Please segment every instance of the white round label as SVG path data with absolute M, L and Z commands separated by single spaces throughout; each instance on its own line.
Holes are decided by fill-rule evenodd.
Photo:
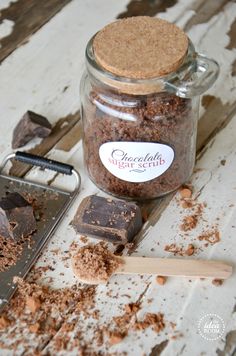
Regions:
M 107 170 L 115 176 L 125 181 L 134 182 L 142 182 L 149 181 L 163 174 L 171 165 L 174 159 L 174 150 L 168 145 L 158 143 L 142 142 L 126 142 L 122 141 L 120 142 L 108 142 L 101 145 L 99 151 L 100 159 Z

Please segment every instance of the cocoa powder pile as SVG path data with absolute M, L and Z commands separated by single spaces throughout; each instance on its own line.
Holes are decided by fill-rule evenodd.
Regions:
M 92 245 L 87 245 L 80 248 L 73 257 L 73 266 L 75 274 L 82 280 L 91 281 L 96 280 L 106 282 L 109 278 L 118 268 L 123 262 L 111 252 L 108 249 L 107 245 L 103 242 L 99 242 L 98 244 Z
M 128 197 L 136 199 L 148 199 L 166 194 L 176 189 L 187 180 L 192 172 L 194 162 L 195 152 L 194 142 L 195 140 L 195 121 L 192 116 L 193 115 L 192 102 L 190 99 L 184 99 L 168 93 L 159 93 L 151 95 L 133 96 L 131 95 L 110 93 L 106 95 L 101 89 L 96 87 L 90 94 L 90 98 L 84 111 L 84 157 L 90 177 L 101 189 L 121 197 Z M 99 154 L 99 149 L 102 144 L 113 141 L 149 142 L 166 144 L 173 148 L 175 156 L 172 164 L 162 175 L 147 182 L 135 183 L 122 180 L 118 178 L 109 172 L 102 163 Z

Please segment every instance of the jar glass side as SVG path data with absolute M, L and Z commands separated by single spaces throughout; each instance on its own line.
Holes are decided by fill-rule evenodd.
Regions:
M 175 190 L 189 179 L 194 167 L 196 146 L 196 129 L 198 114 L 199 98 L 195 97 L 190 99 L 182 98 L 168 92 L 163 91 L 156 93 L 144 95 L 137 95 L 125 94 L 103 83 L 87 73 L 83 77 L 81 84 L 81 108 L 82 106 L 84 160 L 90 179 L 101 189 L 115 196 L 138 200 L 150 199 L 162 196 Z M 166 166 L 165 157 L 166 153 L 173 154 L 173 160 Z M 118 147 L 119 156 L 115 155 L 111 156 L 116 146 Z M 150 153 L 146 150 L 154 147 L 154 151 Z M 108 164 L 104 163 L 104 159 L 108 159 Z M 132 177 L 132 181 L 128 181 L 130 174 Z M 112 143 L 110 152 L 110 146 L 106 143 Z M 132 148 L 134 142 L 136 146 Z

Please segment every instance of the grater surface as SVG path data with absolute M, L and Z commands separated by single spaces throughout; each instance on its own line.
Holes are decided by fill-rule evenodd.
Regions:
M 17 261 L 16 264 L 4 271 L 0 272 L 0 312 L 13 295 L 16 289 L 16 286 L 13 282 L 13 278 L 16 276 L 24 278 L 31 268 L 37 259 L 42 249 L 48 240 L 51 234 L 68 208 L 78 191 L 69 192 L 56 188 L 41 184 L 36 183 L 22 179 L 0 174 L 0 197 L 6 196 L 6 192 L 17 192 L 25 196 L 30 196 L 36 199 L 37 202 L 41 207 L 40 211 L 44 212 L 42 217 L 39 221 L 36 216 L 37 231 L 33 233 L 30 239 L 25 241 L 22 246 L 23 248 L 22 252 Z

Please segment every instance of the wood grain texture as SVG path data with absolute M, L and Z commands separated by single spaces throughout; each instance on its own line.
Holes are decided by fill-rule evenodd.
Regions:
M 190 10 L 194 10 L 195 12 L 193 15 L 184 26 L 184 30 L 187 31 L 195 25 L 206 23 L 214 16 L 220 13 L 228 2 L 228 0 L 219 0 L 215 1 L 197 1 L 193 4 L 192 8 L 190 5 Z
M 159 13 L 165 12 L 169 8 L 174 6 L 177 2 L 177 0 L 131 0 L 127 6 L 127 11 L 123 12 L 117 16 L 118 19 L 123 18 L 135 16 L 154 16 Z
M 232 103 L 227 103 L 223 104 L 220 98 L 214 96 L 208 95 L 204 95 L 202 98 L 202 104 L 204 108 L 205 106 L 206 111 L 201 117 L 198 123 L 198 127 L 197 148 L 199 154 L 204 148 L 211 138 L 215 136 L 217 132 L 223 128 L 232 118 L 236 112 L 236 101 Z
M 226 279 L 230 277 L 232 273 L 232 266 L 226 263 L 220 261 L 208 260 L 199 260 L 191 259 L 161 258 L 139 257 L 122 257 L 124 264 L 120 266 L 118 270 L 113 273 L 116 274 L 151 274 L 163 276 L 181 276 L 197 278 L 212 278 L 210 279 L 219 278 Z
M 0 40 L 0 44 L 1 48 L 0 53 L 0 62 L 3 60 L 18 47 L 26 42 L 30 36 L 40 28 L 68 3 L 72 0 L 39 0 L 41 1 L 33 0 L 19 0 L 16 2 L 11 2 L 9 7 L 6 8 L 1 11 L 1 16 L 0 18 L 1 22 L 5 19 L 15 22 L 14 23 L 13 31 L 7 36 L 1 39 Z
M 236 48 L 236 19 L 231 25 L 229 32 L 227 33 L 230 38 L 230 41 L 226 48 L 229 49 L 231 49 Z
M 216 349 L 220 356 L 228 352 L 231 342 L 236 319 L 235 304 L 235 275 L 218 288 L 206 281 L 195 282 L 184 279 L 170 278 L 164 287 L 157 285 L 154 278 L 147 278 L 116 276 L 105 288 L 99 286 L 96 291 L 96 308 L 99 312 L 99 318 L 85 320 L 83 314 L 68 309 L 66 323 L 76 324 L 74 330 L 68 335 L 63 329 L 63 324 L 59 325 L 57 334 L 53 337 L 38 335 L 30 335 L 27 325 L 14 324 L 15 338 L 18 343 L 15 352 L 24 353 L 28 346 L 33 350 L 43 350 L 43 354 L 56 354 L 56 344 L 60 337 L 64 340 L 68 340 L 61 354 L 65 354 L 73 345 L 73 339 L 82 334 L 82 343 L 88 343 L 95 351 L 104 355 L 110 352 L 120 355 L 124 352 L 130 356 L 145 355 L 190 355 L 194 356 L 215 354 Z M 170 255 L 164 250 L 166 243 L 177 243 L 186 246 L 189 242 L 194 243 L 199 247 L 197 257 L 222 259 L 231 262 L 235 260 L 235 180 L 235 134 L 236 126 L 235 119 L 232 115 L 235 98 L 235 77 L 231 77 L 233 65 L 236 60 L 234 51 L 225 48 L 230 42 L 231 26 L 234 21 L 235 5 L 230 1 L 223 9 L 204 23 L 200 20 L 189 27 L 189 32 L 198 49 L 219 60 L 221 67 L 221 74 L 215 86 L 203 96 L 199 134 L 198 145 L 201 149 L 192 183 L 201 202 L 207 202 L 204 219 L 195 230 L 191 231 L 188 236 L 182 236 L 179 226 L 186 213 L 178 203 L 178 193 L 173 200 L 171 195 L 157 202 L 153 201 L 145 206 L 150 216 L 142 232 L 137 248 L 133 253 L 137 256 L 166 257 Z M 28 98 L 34 88 L 35 75 L 39 72 L 40 76 L 47 79 L 48 67 L 51 73 L 50 81 L 40 84 L 43 88 L 36 97 L 32 96 L 30 104 L 40 110 L 50 114 L 55 119 L 75 109 L 76 104 L 79 68 L 74 68 L 72 63 L 83 61 L 83 51 L 86 41 L 86 37 L 123 12 L 127 4 L 114 1 L 99 0 L 98 10 L 94 11 L 94 1 L 80 3 L 76 1 L 63 9 L 64 17 L 57 17 L 51 20 L 51 28 L 45 26 L 36 33 L 45 46 L 35 58 L 30 57 L 38 46 L 33 38 L 21 50 L 31 59 L 30 66 L 34 65 L 34 72 L 26 79 L 27 85 L 31 89 L 24 94 Z M 60 159 L 76 166 L 81 173 L 83 185 L 80 193 L 74 204 L 53 236 L 50 243 L 39 260 L 37 266 L 53 266 L 38 282 L 48 284 L 48 279 L 52 288 L 70 286 L 76 282 L 67 260 L 70 244 L 75 241 L 82 245 L 70 224 L 77 208 L 83 198 L 90 194 L 105 195 L 90 182 L 82 164 L 82 145 L 81 140 L 74 145 L 78 123 L 47 154 L 50 158 Z M 130 331 L 128 336 L 119 344 L 111 346 L 107 344 L 97 347 L 92 332 L 105 325 L 113 328 L 112 317 L 123 314 L 125 305 L 137 301 L 141 303 L 142 308 L 134 317 L 141 321 L 146 312 L 164 312 L 166 324 L 164 333 L 157 334 L 149 328 L 144 331 Z M 226 325 L 226 333 L 221 339 L 214 342 L 204 341 L 197 333 L 197 322 L 200 316 L 210 312 L 216 312 L 223 317 Z M 176 21 L 184 27 L 193 16 L 197 16 L 204 1 L 195 1 L 185 2 L 186 6 L 183 12 L 182 0 L 159 15 L 164 18 Z M 220 243 L 205 248 L 197 238 L 207 224 L 213 224 L 217 221 L 222 234 Z M 10 117 L 12 121 L 6 128 L 9 132 L 25 110 L 24 99 L 19 90 L 12 93 L 17 112 L 13 117 L 7 105 L 1 110 L 1 117 Z M 21 81 L 16 69 L 25 70 L 19 53 L 19 57 L 13 56 L 11 65 L 6 67 L 7 75 L 0 85 L 4 90 L 7 84 L 12 88 L 15 84 L 15 76 Z M 28 177 L 41 180 L 43 173 L 58 186 L 70 186 L 70 182 L 64 176 L 35 169 L 28 172 Z M 0 130 L 2 152 L 7 152 L 8 136 Z M 61 38 L 60 30 L 66 18 L 68 26 L 64 31 L 63 45 L 59 46 Z M 58 52 L 63 57 L 69 50 L 72 60 L 58 62 Z M 0 337 L 0 341 L 10 341 L 10 330 L 5 330 Z M 209 12 L 210 2 L 214 8 L 215 1 L 206 1 Z M 174 331 L 170 326 L 170 322 L 177 323 Z M 61 89 L 69 85 L 68 89 L 61 95 Z M 78 355 L 78 349 L 74 349 L 71 354 Z M 58 255 L 52 254 L 55 249 L 60 250 Z M 222 159 L 226 160 L 225 167 L 220 163 Z M 53 49 L 49 57 L 48 47 Z M 82 15 L 78 20 L 77 11 Z M 118 11 L 112 11 L 116 5 Z M 94 238 L 88 242 L 97 242 Z M 2 91 L 2 98 L 7 99 Z M 57 66 L 54 74 L 53 67 Z
M 58 143 L 56 144 L 55 149 L 60 150 L 62 150 L 68 152 L 82 139 L 82 126 L 81 121 L 79 122 L 77 122 L 72 129 L 68 131 L 68 133 L 64 135 Z

